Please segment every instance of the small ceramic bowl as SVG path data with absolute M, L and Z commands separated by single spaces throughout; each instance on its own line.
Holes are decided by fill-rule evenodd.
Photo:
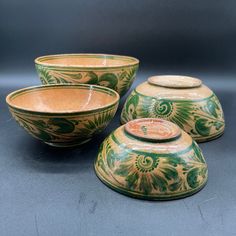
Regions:
M 52 84 L 71 83 L 76 84 L 80 83 L 89 84 L 96 84 L 114 89 L 122 96 L 126 93 L 132 84 L 135 78 L 139 63 L 138 59 L 132 57 L 115 55 L 101 54 L 62 54 L 60 55 L 51 55 L 39 57 L 35 60 L 36 69 L 41 80 L 42 84 Z
M 219 101 L 215 94 L 206 86 L 202 84 L 201 80 L 195 78 L 184 76 L 152 76 L 145 82 L 136 87 L 128 97 L 122 111 L 121 118 L 121 123 L 123 124 L 131 120 L 138 118 L 160 118 L 168 120 L 175 123 L 193 137 L 196 141 L 200 142 L 210 140 L 216 138 L 222 134 L 223 134 L 225 125 L 223 111 Z
M 106 185 L 119 192 L 134 197 L 152 200 L 167 200 L 185 197 L 195 193 L 204 187 L 207 181 L 208 172 L 207 165 L 200 149 L 196 142 L 185 132 L 173 123 L 165 120 L 159 119 L 145 118 L 147 119 L 138 119 L 131 121 L 117 129 L 105 139 L 100 148 L 98 156 L 95 162 L 95 170 L 97 175 Z
M 33 136 L 52 146 L 64 147 L 82 144 L 88 142 L 96 134 L 101 132 L 108 124 L 115 115 L 119 101 L 119 94 L 111 89 L 94 85 L 81 84 L 79 85 L 57 85 L 37 86 L 21 89 L 11 93 L 5 98 L 12 115 L 21 126 Z

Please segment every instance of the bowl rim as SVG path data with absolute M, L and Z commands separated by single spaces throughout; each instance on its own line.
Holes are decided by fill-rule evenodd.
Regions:
M 93 69 L 97 70 L 100 69 L 108 69 L 121 68 L 128 67 L 132 66 L 139 65 L 139 61 L 137 58 L 129 56 L 123 55 L 108 54 L 98 53 L 70 53 L 66 54 L 56 54 L 48 55 L 37 57 L 34 61 L 36 65 L 38 65 L 55 68 L 67 68 L 86 69 Z M 70 65 L 60 64 L 48 63 L 41 61 L 44 59 L 46 59 L 51 57 L 55 58 L 59 58 L 68 57 L 66 56 L 79 57 L 94 57 L 101 58 L 103 57 L 112 58 L 127 59 L 132 60 L 123 65 L 103 66 L 93 66 L 95 65 L 84 66 Z
M 13 91 L 6 96 L 6 102 L 9 107 L 10 108 L 24 113 L 28 113 L 36 115 L 44 115 L 48 116 L 61 115 L 76 115 L 93 113 L 105 110 L 114 106 L 118 103 L 120 99 L 120 95 L 114 90 L 109 88 L 97 85 L 83 84 L 51 84 L 49 85 L 40 85 L 27 87 Z M 89 109 L 80 111 L 76 110 L 64 111 L 66 110 L 60 111 L 62 112 L 44 111 L 39 111 L 31 109 L 23 108 L 19 106 L 12 104 L 11 100 L 15 95 L 30 91 L 37 90 L 37 89 L 41 90 L 48 88 L 59 88 L 57 87 L 62 87 L 70 89 L 75 88 L 88 88 L 85 90 L 92 90 L 96 89 L 103 92 L 105 91 L 114 96 L 114 101 L 108 104 L 98 108 Z

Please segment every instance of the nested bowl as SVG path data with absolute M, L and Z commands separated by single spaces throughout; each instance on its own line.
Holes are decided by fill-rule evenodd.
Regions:
M 9 107 L 10 112 L 17 122 L 30 134 L 34 137 L 50 145 L 62 147 L 72 146 L 82 144 L 88 142 L 96 134 L 100 133 L 105 128 L 115 115 L 119 101 L 119 94 L 111 89 L 94 85 L 81 84 L 79 85 L 53 85 L 37 86 L 21 89 L 11 93 L 6 97 L 6 101 Z
M 192 77 L 182 76 L 152 76 L 145 82 L 137 86 L 128 97 L 123 108 L 121 116 L 121 123 L 123 124 L 131 120 L 138 118 L 161 118 L 175 123 L 193 137 L 196 141 L 200 142 L 210 140 L 218 137 L 224 132 L 225 124 L 223 111 L 220 103 L 217 97 L 212 90 L 211 90 L 201 82 L 201 80 Z
M 173 123 L 165 120 L 159 119 L 145 118 L 147 119 L 138 119 L 131 121 L 117 129 L 107 137 L 101 145 L 99 151 L 95 164 L 95 171 L 100 180 L 113 189 L 119 192 L 132 197 L 141 198 L 151 200 L 167 200 L 185 197 L 197 192 L 206 185 L 208 173 L 207 165 L 200 149 L 196 142 L 185 132 Z
M 126 93 L 132 84 L 135 78 L 137 70 L 138 70 L 139 60 L 133 57 L 123 56 L 118 55 L 100 54 L 60 54 L 56 55 L 51 55 L 39 57 L 35 59 L 35 64 L 37 72 L 43 84 L 52 84 L 71 83 L 76 84 L 80 83 L 91 84 L 96 84 L 114 89 L 116 91 L 122 96 Z

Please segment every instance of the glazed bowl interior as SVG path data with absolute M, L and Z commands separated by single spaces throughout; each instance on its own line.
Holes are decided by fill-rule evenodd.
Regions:
M 47 65 L 45 66 L 66 67 L 70 67 L 93 68 L 114 67 L 120 67 L 134 65 L 139 63 L 138 59 L 132 57 L 115 55 L 103 54 L 60 54 L 58 55 L 52 55 L 44 56 L 40 57 L 35 60 L 36 64 Z
M 91 111 L 103 108 L 108 107 L 116 103 L 119 99 L 119 95 L 114 91 L 110 89 L 99 86 L 89 85 L 81 85 L 60 85 L 38 86 L 22 89 L 12 93 L 7 96 L 7 103 L 12 107 L 24 110 L 32 111 L 36 112 L 55 113 L 69 113 L 78 112 Z

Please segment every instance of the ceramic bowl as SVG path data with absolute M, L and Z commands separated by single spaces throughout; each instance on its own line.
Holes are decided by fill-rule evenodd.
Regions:
M 97 175 L 106 185 L 119 192 L 134 197 L 152 200 L 167 200 L 185 197 L 197 192 L 206 184 L 208 173 L 207 165 L 200 149 L 196 142 L 185 132 L 173 123 L 165 120 L 159 119 L 145 118 L 147 119 L 138 119 L 131 121 L 117 129 L 105 139 L 100 148 L 98 156 L 95 162 L 95 170 Z
M 126 93 L 132 84 L 138 70 L 139 60 L 135 58 L 126 56 L 111 55 L 103 54 L 64 54 L 60 55 L 51 55 L 39 57 L 35 60 L 36 69 L 41 80 L 42 84 L 52 84 L 71 83 L 76 84 L 80 83 L 91 84 L 96 84 L 114 89 L 116 91 L 122 96 Z
M 119 101 L 119 94 L 111 89 L 94 85 L 81 84 L 79 85 L 53 85 L 29 87 L 10 93 L 6 99 L 10 111 L 12 115 L 21 126 L 33 136 L 52 146 L 67 147 L 82 144 L 88 142 L 96 134 L 101 132 L 108 124 L 115 115 Z
M 202 84 L 201 80 L 195 78 L 184 76 L 152 76 L 145 82 L 136 87 L 128 97 L 123 108 L 121 116 L 121 123 L 123 124 L 131 120 L 138 118 L 160 118 L 168 120 L 175 123 L 193 137 L 197 141 L 201 142 L 213 139 L 223 134 L 225 125 L 223 111 L 220 102 L 214 93 L 206 86 Z

